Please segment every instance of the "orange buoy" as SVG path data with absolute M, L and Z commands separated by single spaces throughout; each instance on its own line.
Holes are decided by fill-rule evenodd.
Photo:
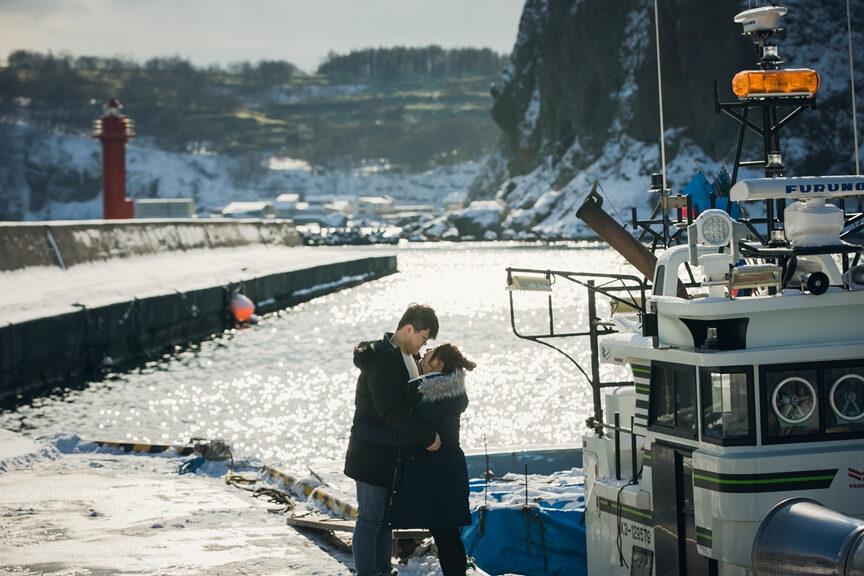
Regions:
M 255 306 L 251 299 L 240 293 L 236 293 L 232 299 L 230 305 L 230 309 L 233 314 L 236 321 L 242 323 L 249 322 L 254 314 Z

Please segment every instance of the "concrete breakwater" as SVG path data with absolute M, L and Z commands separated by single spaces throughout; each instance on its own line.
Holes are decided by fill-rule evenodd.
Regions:
M 161 254 L 165 252 L 236 247 L 256 244 L 294 246 L 301 244 L 300 237 L 291 221 L 273 220 L 192 220 L 64 221 L 14 223 L 10 222 L 0 223 L 0 271 L 12 271 L 34 266 L 56 266 L 67 268 L 81 263 L 136 256 Z
M 173 292 L 139 299 L 131 295 L 129 300 L 91 308 L 81 304 L 75 312 L 45 317 L 0 327 L 0 400 L 97 374 L 103 369 L 131 364 L 161 354 L 175 346 L 201 340 L 212 334 L 234 326 L 234 320 L 229 311 L 229 302 L 235 291 L 240 290 L 254 301 L 259 314 L 275 311 L 333 291 L 349 287 L 396 272 L 396 256 L 382 256 L 328 263 L 312 267 L 292 270 L 201 289 Z
M 0 224 L 0 280 L 5 292 L 0 314 L 8 324 L 0 327 L 0 402 L 35 393 L 47 387 L 66 384 L 97 376 L 105 369 L 123 369 L 173 350 L 175 346 L 196 342 L 236 325 L 228 306 L 235 293 L 242 292 L 255 303 L 257 314 L 264 314 L 398 271 L 395 255 L 369 256 L 367 252 L 294 247 L 300 240 L 289 222 L 233 221 L 174 221 Z

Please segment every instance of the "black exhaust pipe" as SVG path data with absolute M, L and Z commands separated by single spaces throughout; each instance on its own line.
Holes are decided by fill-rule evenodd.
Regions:
M 575 214 L 584 222 L 602 239 L 618 252 L 632 265 L 647 278 L 653 282 L 657 261 L 657 257 L 604 211 L 602 207 L 603 199 L 597 192 L 596 183 Z M 686 289 L 679 279 L 678 288 L 678 296 L 684 298 L 688 297 Z

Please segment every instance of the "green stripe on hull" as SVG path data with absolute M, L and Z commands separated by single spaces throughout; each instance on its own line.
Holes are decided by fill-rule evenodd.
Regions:
M 631 368 L 634 375 L 634 377 L 642 377 L 646 378 L 650 377 L 650 366 L 643 366 L 631 364 Z
M 830 487 L 838 469 L 807 471 L 794 471 L 778 473 L 754 474 L 725 474 L 695 469 L 693 472 L 694 486 L 718 492 L 745 493 L 773 492 L 824 489 Z
M 650 526 L 653 526 L 653 514 L 651 510 L 646 510 L 620 504 L 620 513 L 621 517 L 629 520 Z M 605 512 L 617 516 L 619 513 L 619 505 L 615 501 L 600 497 L 599 502 L 601 512 Z

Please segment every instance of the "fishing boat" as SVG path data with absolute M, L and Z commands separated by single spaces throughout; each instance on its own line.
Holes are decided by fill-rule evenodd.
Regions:
M 631 220 L 656 249 L 656 255 L 602 211 L 603 198 L 591 192 L 577 214 L 636 268 L 633 274 L 621 274 L 509 268 L 506 272 L 514 334 L 560 350 L 555 338 L 588 337 L 591 351 L 590 370 L 567 356 L 582 372 L 593 390 L 593 412 L 580 450 L 561 452 L 580 464 L 584 475 L 585 566 L 573 574 L 682 576 L 812 574 L 864 575 L 864 267 L 861 258 L 863 176 L 786 177 L 778 131 L 814 103 L 820 80 L 815 70 L 783 68 L 775 33 L 787 8 L 772 5 L 745 11 L 734 18 L 762 55 L 757 69 L 740 72 L 733 80 L 734 101 L 722 102 L 715 87 L 715 109 L 739 122 L 737 149 L 728 196 L 712 198 L 710 206 L 694 206 L 691 198 L 670 194 L 664 172 L 653 181 L 660 200 L 652 218 Z M 584 329 L 556 334 L 554 292 L 559 284 L 584 286 L 588 297 L 588 324 Z M 523 291 L 548 293 L 549 332 L 521 334 L 513 295 Z M 743 138 L 748 131 L 761 137 L 762 159 L 742 162 Z M 632 380 L 604 383 L 599 375 L 603 363 L 628 367 Z M 525 460 L 537 461 L 538 454 L 493 455 L 498 466 L 518 472 Z M 740 166 L 761 166 L 765 177 L 737 180 Z M 737 202 L 759 217 L 733 219 L 730 208 Z M 614 318 L 600 318 L 603 300 L 617 311 Z

